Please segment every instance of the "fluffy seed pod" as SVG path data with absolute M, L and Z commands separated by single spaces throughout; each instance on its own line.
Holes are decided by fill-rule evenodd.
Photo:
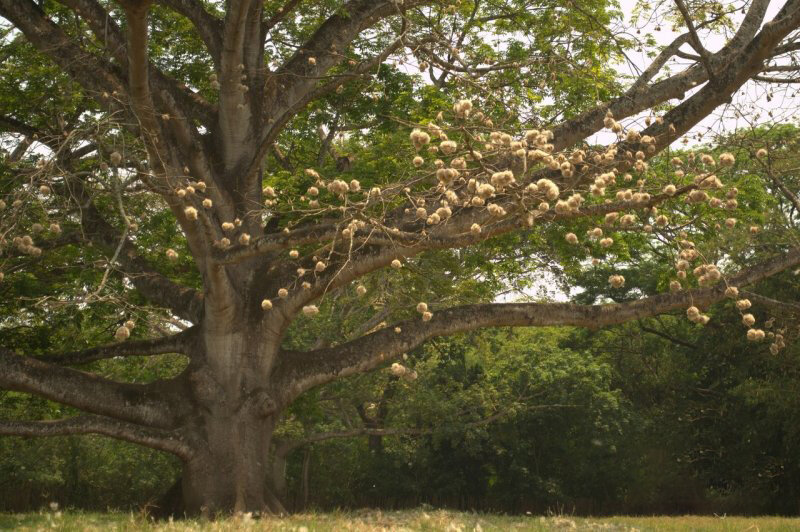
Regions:
M 309 316 L 314 316 L 318 314 L 319 310 L 317 306 L 313 305 L 307 305 L 302 308 L 302 311 L 304 315 Z
M 681 291 L 682 287 L 680 282 L 676 280 L 671 280 L 669 284 L 669 288 L 671 292 L 676 292 Z
M 568 214 L 573 210 L 568 202 L 563 200 L 559 200 L 556 202 L 555 209 L 556 213 L 561 214 Z
M 416 309 L 419 314 L 426 312 L 428 309 L 427 303 L 421 302 L 417 304 Z
M 738 299 L 735 304 L 738 310 L 743 311 L 749 309 L 752 305 L 749 299 Z
M 299 256 L 299 251 L 297 250 L 290 250 L 289 254 L 290 258 L 295 259 L 297 259 Z
M 621 275 L 611 275 L 608 280 L 609 284 L 614 288 L 621 288 L 625 283 L 625 278 Z
M 350 189 L 350 187 L 345 181 L 338 179 L 331 181 L 327 186 L 327 189 L 333 194 L 340 196 L 344 196 Z
M 431 139 L 429 134 L 419 129 L 414 129 L 410 135 L 410 139 L 412 143 L 416 150 L 420 149 L 425 145 L 429 144 Z
M 600 239 L 599 243 L 603 248 L 607 248 L 613 245 L 613 239 L 609 237 L 605 237 L 605 238 Z
M 745 326 L 750 327 L 757 321 L 753 315 L 754 314 L 747 313 L 742 316 L 742 322 Z
M 111 153 L 109 157 L 111 162 L 114 166 L 118 166 L 122 161 L 122 156 L 119 152 L 115 151 Z
M 730 286 L 726 288 L 725 292 L 725 296 L 731 299 L 735 299 L 739 296 L 739 291 L 737 287 L 733 286 Z
M 488 198 L 494 195 L 496 190 L 495 187 L 487 183 L 484 183 L 477 186 L 476 191 L 477 195 L 484 199 Z
M 473 105 L 470 100 L 460 100 L 454 104 L 453 109 L 455 114 L 459 117 L 464 118 L 468 117 L 472 109 Z
M 284 288 L 282 288 L 278 290 L 278 297 L 282 299 L 284 299 L 288 297 L 288 290 Z
M 499 189 L 501 189 L 507 186 L 514 184 L 515 180 L 513 172 L 509 171 L 504 171 L 500 172 L 496 172 L 491 175 L 490 181 L 493 185 Z
M 765 334 L 763 330 L 757 329 L 749 329 L 747 332 L 747 340 L 755 342 L 760 341 L 765 338 Z
M 207 198 L 205 199 L 204 199 L 202 203 L 203 207 L 208 209 L 213 207 L 213 202 L 211 199 Z
M 315 272 L 319 273 L 323 272 L 326 268 L 326 264 L 322 261 L 318 261 L 315 265 Z
M 270 310 L 274 307 L 273 306 L 272 302 L 268 299 L 264 299 L 261 303 L 261 309 L 265 311 Z
M 402 264 L 400 260 L 396 259 L 394 259 L 391 263 L 391 267 L 395 269 L 398 269 L 402 267 Z
M 548 179 L 539 179 L 536 184 L 539 191 L 545 195 L 548 200 L 552 201 L 558 198 L 560 191 L 557 185 L 552 181 Z
M 768 153 L 766 149 L 762 148 L 761 147 L 758 151 L 757 149 L 756 155 L 758 158 L 762 158 L 767 156 Z
M 390 368 L 391 373 L 395 376 L 397 377 L 401 377 L 406 373 L 407 369 L 402 365 L 398 363 L 393 363 Z
M 248 233 L 242 233 L 239 237 L 238 242 L 242 245 L 249 245 L 251 237 Z
M 576 234 L 572 233 L 567 233 L 565 236 L 565 240 L 570 244 L 574 245 L 579 243 L 579 240 Z
M 358 296 L 364 296 L 367 292 L 367 288 L 363 285 L 358 285 L 356 289 L 356 292 Z
M 487 206 L 488 212 L 493 216 L 497 217 L 501 217 L 506 215 L 506 211 L 502 206 L 492 203 Z
M 455 153 L 457 150 L 458 146 L 456 142 L 451 140 L 447 140 L 440 143 L 439 148 L 445 155 L 449 155 Z
M 166 250 L 166 255 L 169 260 L 174 261 L 178 259 L 178 254 L 175 250 L 170 248 Z
M 424 159 L 420 156 L 415 156 L 412 162 L 415 167 L 419 167 L 423 165 L 424 163 Z
M 231 244 L 230 238 L 224 237 L 219 241 L 221 247 L 226 248 L 230 246 Z
M 422 320 L 425 322 L 430 321 L 432 318 L 433 314 L 429 311 L 422 313 Z
M 720 165 L 725 166 L 732 166 L 735 162 L 735 158 L 733 154 L 726 152 L 727 153 L 722 153 L 719 157 L 719 161 Z
M 192 220 L 197 220 L 198 216 L 198 210 L 191 206 L 184 209 L 184 213 L 187 219 Z
M 117 328 L 114 335 L 115 339 L 119 341 L 124 341 L 130 337 L 130 330 L 123 325 Z

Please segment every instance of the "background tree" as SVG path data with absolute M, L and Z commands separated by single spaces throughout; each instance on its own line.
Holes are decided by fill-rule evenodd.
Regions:
M 2 122 L 9 148 L 3 163 L 3 288 L 19 296 L 5 303 L 15 314 L 11 322 L 50 328 L 64 304 L 116 319 L 113 344 L 67 352 L 11 336 L 0 354 L 0 387 L 36 395 L 86 412 L 55 421 L 4 421 L 0 432 L 13 435 L 104 434 L 175 454 L 183 461 L 182 492 L 187 511 L 283 509 L 270 486 L 272 434 L 284 410 L 305 392 L 336 379 L 382 367 L 431 338 L 488 326 L 610 325 L 685 308 L 692 322 L 709 322 L 699 309 L 731 296 L 751 327 L 755 322 L 736 290 L 798 264 L 800 253 L 791 242 L 776 242 L 752 255 L 760 260 L 738 271 L 727 267 L 721 242 L 740 237 L 734 223 L 704 250 L 689 239 L 713 226 L 716 208 L 737 209 L 737 189 L 726 183 L 736 157 L 690 154 L 673 162 L 679 171 L 650 168 L 648 162 L 764 71 L 791 71 L 800 3 L 788 0 L 765 22 L 769 1 L 753 0 L 738 18 L 676 4 L 688 31 L 658 53 L 650 66 L 627 86 L 615 84 L 604 60 L 625 52 L 610 28 L 613 14 L 605 3 L 442 3 L 370 1 L 288 3 L 121 0 L 0 1 L 0 15 L 10 23 L 3 40 L 12 85 Z M 454 275 L 476 258 L 461 249 L 504 252 L 520 241 L 524 251 L 558 245 L 556 256 L 575 269 L 604 261 L 616 303 L 460 303 L 459 296 L 434 301 L 430 294 L 396 308 L 386 307 L 369 281 L 389 267 L 404 285 L 427 260 L 450 265 L 444 275 Z M 405 96 L 391 106 L 428 107 L 408 117 L 394 117 L 411 132 L 410 145 L 391 142 L 392 128 L 368 175 L 355 174 L 353 151 L 368 155 L 387 117 L 358 99 L 349 107 L 335 98 L 357 87 L 372 100 L 373 77 L 389 91 L 409 81 L 382 63 L 415 61 L 433 83 L 416 91 L 443 91 L 436 97 Z M 620 269 L 646 243 L 677 263 L 671 292 L 640 298 Z M 375 299 L 374 312 L 347 337 L 294 344 L 321 312 L 346 304 L 353 295 Z M 126 358 L 180 353 L 185 359 L 160 379 L 136 384 L 110 372 Z M 703 50 L 696 32 L 722 24 L 737 25 L 720 51 Z M 314 160 L 284 144 L 288 133 L 321 138 Z M 695 48 L 691 65 L 674 74 L 660 74 L 685 43 Z M 615 136 L 608 146 L 587 146 L 584 139 L 607 126 Z M 345 124 L 353 134 L 336 145 L 341 120 L 361 114 L 372 121 Z M 487 31 L 504 38 L 504 46 L 489 47 L 481 41 Z M 644 124 L 619 122 L 661 106 Z M 264 173 L 271 152 L 284 172 Z M 601 103 L 590 106 L 580 95 L 591 87 Z M 616 233 L 634 232 L 630 246 L 618 246 Z M 768 334 L 753 326 L 746 337 L 757 342 Z M 489 301 L 492 290 L 475 288 L 472 297 Z M 780 331 L 770 340 L 776 350 L 786 342 Z M 591 234 L 580 238 L 569 229 L 589 226 Z M 91 362 L 100 373 L 68 368 Z M 395 361 L 394 374 L 409 375 L 407 367 Z M 137 328 L 137 315 L 154 325 Z

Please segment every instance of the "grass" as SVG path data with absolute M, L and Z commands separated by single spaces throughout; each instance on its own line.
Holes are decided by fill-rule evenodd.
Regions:
M 250 519 L 243 515 L 215 521 L 196 520 L 152 522 L 140 514 L 111 513 L 85 513 L 77 511 L 15 514 L 0 514 L 0 530 L 15 530 L 26 531 L 55 530 L 67 532 L 110 531 L 218 531 L 222 532 L 245 531 L 327 532 L 332 531 L 445 531 L 449 532 L 581 530 L 634 531 L 750 531 L 755 532 L 800 530 L 800 518 L 770 517 L 718 517 L 696 516 L 666 517 L 627 517 L 581 518 L 565 516 L 511 516 L 492 514 L 478 514 L 438 510 L 419 510 L 385 512 L 376 510 L 344 512 L 298 514 L 283 518 Z

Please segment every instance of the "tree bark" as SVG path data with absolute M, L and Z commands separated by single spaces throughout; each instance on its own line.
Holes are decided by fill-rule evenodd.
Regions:
M 270 379 L 274 359 L 278 351 L 278 339 L 261 326 L 263 315 L 260 307 L 251 314 L 244 310 L 249 306 L 240 300 L 234 308 L 217 306 L 213 298 L 208 298 L 200 339 L 187 372 L 197 418 L 192 421 L 192 430 L 202 444 L 184 464 L 182 487 L 185 511 L 190 514 L 212 515 L 223 512 L 285 513 L 283 506 L 271 490 L 272 465 L 269 458 L 273 432 L 281 409 L 275 401 Z M 228 293 L 223 299 L 236 298 Z
M 184 463 L 182 490 L 186 513 L 208 515 L 233 511 L 278 514 L 285 513 L 285 509 L 271 490 L 271 465 L 268 459 L 268 452 L 274 427 L 274 417 L 258 417 L 241 415 L 230 418 L 221 416 L 209 416 L 206 420 L 208 448 Z

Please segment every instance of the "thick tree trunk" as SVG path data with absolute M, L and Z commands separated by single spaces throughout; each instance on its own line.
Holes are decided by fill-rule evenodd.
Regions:
M 213 515 L 222 512 L 238 512 L 285 513 L 284 509 L 271 490 L 270 476 L 272 472 L 268 457 L 274 423 L 272 418 L 240 416 L 225 419 L 215 416 L 207 418 L 208 436 L 208 450 L 197 454 L 194 458 L 184 464 L 183 483 L 183 496 L 186 514 Z
M 230 312 L 212 314 L 214 309 L 207 303 L 202 339 L 197 347 L 202 353 L 188 370 L 197 416 L 192 423 L 200 445 L 191 458 L 184 462 L 182 488 L 185 513 L 210 515 L 234 512 L 285 513 L 284 508 L 272 491 L 272 465 L 269 459 L 272 436 L 280 410 L 274 399 L 275 395 L 270 384 L 271 369 L 279 344 L 260 325 L 263 315 L 248 316 L 239 309 L 225 308 Z

